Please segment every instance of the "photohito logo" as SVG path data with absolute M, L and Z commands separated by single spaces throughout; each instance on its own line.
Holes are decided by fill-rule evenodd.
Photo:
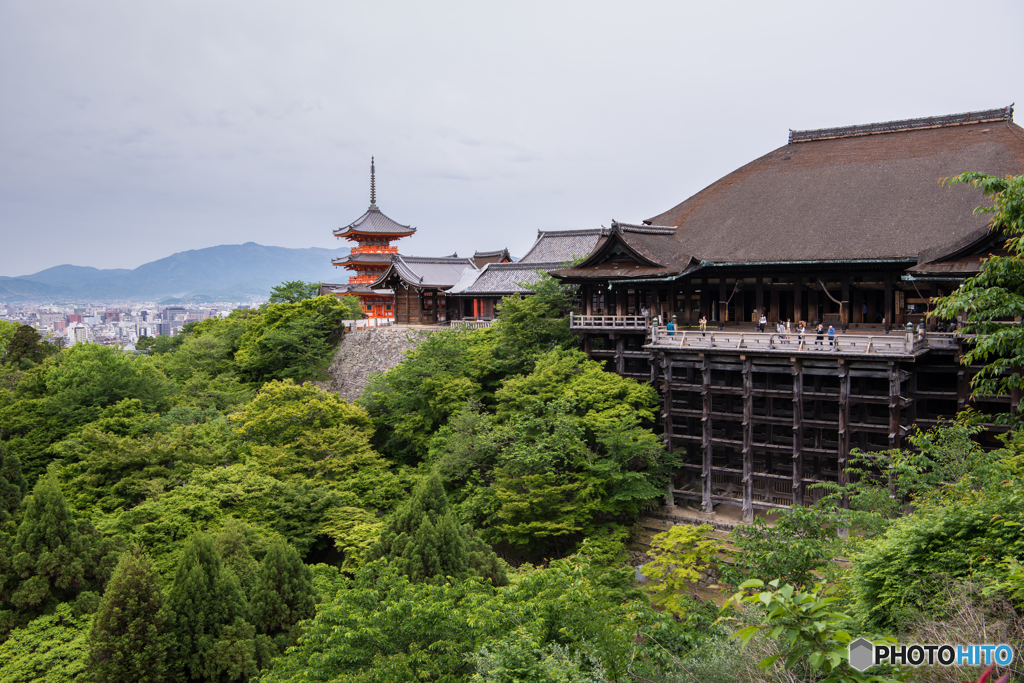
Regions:
M 907 665 L 914 666 L 929 665 L 954 666 L 987 666 L 991 665 L 1008 666 L 1014 659 L 1014 651 L 1008 644 L 987 644 L 957 645 L 945 644 L 875 645 L 863 637 L 849 643 L 848 650 L 850 667 L 862 672 L 877 664 Z

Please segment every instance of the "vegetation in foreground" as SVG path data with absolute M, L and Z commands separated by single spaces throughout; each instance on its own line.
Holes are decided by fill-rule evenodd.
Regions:
M 376 377 L 356 406 L 306 383 L 323 372 L 343 320 L 358 315 L 357 304 L 319 296 L 310 287 L 282 286 L 275 304 L 196 325 L 138 355 L 89 344 L 62 350 L 0 326 L 0 681 L 702 681 L 961 681 L 981 670 L 877 668 L 860 675 L 846 664 L 846 645 L 860 635 L 876 641 L 1020 644 L 1024 588 L 1024 508 L 1020 485 L 1024 436 L 1014 424 L 998 450 L 979 449 L 972 415 L 911 438 L 911 449 L 856 457 L 853 483 L 828 490 L 824 501 L 736 531 L 729 564 L 701 528 L 677 527 L 653 543 L 646 583 L 638 588 L 624 559 L 631 524 L 662 490 L 677 463 L 650 430 L 658 403 L 651 387 L 608 374 L 576 349 L 565 319 L 574 292 L 545 278 L 532 298 L 505 300 L 498 324 L 486 330 L 434 333 L 397 368 Z M 1009 260 L 990 263 L 945 305 L 969 312 L 993 371 L 977 381 L 978 391 L 1015 390 L 1019 375 L 1007 375 L 994 354 L 1020 353 L 1019 326 L 984 327 L 1006 312 L 1003 294 L 1020 298 L 1020 248 L 1013 242 Z M 1019 181 L 963 177 L 999 192 L 997 223 L 1021 235 Z M 723 610 L 694 593 L 692 579 L 714 562 L 731 597 Z

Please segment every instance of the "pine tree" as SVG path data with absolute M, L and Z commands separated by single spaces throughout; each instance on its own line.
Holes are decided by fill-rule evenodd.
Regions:
M 109 582 L 97 612 L 89 635 L 90 669 L 96 683 L 157 683 L 168 680 L 168 659 L 171 642 L 160 584 L 160 579 L 150 558 L 142 552 L 141 546 L 136 546 L 123 554 Z
M 411 496 L 401 508 L 396 511 L 369 554 L 373 558 L 387 557 L 392 566 L 415 582 L 442 582 L 446 576 L 462 579 L 475 575 L 490 579 L 496 585 L 503 585 L 508 582 L 504 570 L 494 553 L 468 526 L 459 524 L 447 498 L 440 476 L 435 472 L 416 486 Z
M 230 570 L 223 568 L 212 539 L 204 534 L 196 534 L 186 544 L 178 564 L 167 602 L 172 622 L 172 631 L 177 648 L 174 667 L 182 679 L 194 681 L 211 681 L 244 679 L 256 672 L 254 638 L 255 630 L 246 619 L 248 607 L 237 577 Z
M 27 483 L 22 475 L 19 459 L 15 456 L 7 453 L 2 443 L 0 443 L 0 525 L 10 520 L 12 515 L 20 506 L 22 500 L 27 492 Z

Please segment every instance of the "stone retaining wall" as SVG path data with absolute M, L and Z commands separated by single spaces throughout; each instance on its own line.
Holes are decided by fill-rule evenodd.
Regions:
M 430 330 L 398 326 L 372 327 L 346 333 L 340 344 L 328 369 L 331 379 L 314 383 L 319 387 L 337 394 L 350 401 L 358 399 L 372 374 L 383 372 L 395 366 L 403 360 L 406 352 L 417 347 L 430 334 Z

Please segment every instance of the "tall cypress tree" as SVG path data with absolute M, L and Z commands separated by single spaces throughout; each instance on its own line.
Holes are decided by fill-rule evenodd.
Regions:
M 4 566 L 5 575 L 0 577 L 0 599 L 13 605 L 26 620 L 57 603 L 70 601 L 84 591 L 100 591 L 116 560 L 113 541 L 101 538 L 91 526 L 74 518 L 54 476 L 50 474 L 39 478 L 26 504 L 24 515 L 8 552 L 11 561 Z
M 392 566 L 415 582 L 440 582 L 447 576 L 460 579 L 475 575 L 490 579 L 496 585 L 504 585 L 507 580 L 502 564 L 493 552 L 469 526 L 459 524 L 448 500 L 439 474 L 435 472 L 417 485 L 409 499 L 394 514 L 370 553 L 371 557 L 389 559 Z
M 172 622 L 172 630 L 177 648 L 174 668 L 181 679 L 195 681 L 243 680 L 256 672 L 254 636 L 256 630 L 247 622 L 248 606 L 237 577 L 229 570 L 223 568 L 211 537 L 197 533 L 186 544 L 178 564 L 167 602 Z
M 22 474 L 19 459 L 15 456 L 7 453 L 4 445 L 0 442 L 0 525 L 10 520 L 12 515 L 19 507 L 28 489 L 27 483 Z
M 159 683 L 168 680 L 168 660 L 171 641 L 160 585 L 160 579 L 150 558 L 142 552 L 141 546 L 135 546 L 123 554 L 107 586 L 89 634 L 90 670 L 96 683 Z
M 268 668 L 272 657 L 282 653 L 287 648 L 297 643 L 299 632 L 297 622 L 315 617 L 315 593 L 311 571 L 302 561 L 297 551 L 283 539 L 277 539 L 271 545 L 260 564 L 250 603 L 253 623 L 259 634 L 257 638 L 258 661 L 261 668 Z

